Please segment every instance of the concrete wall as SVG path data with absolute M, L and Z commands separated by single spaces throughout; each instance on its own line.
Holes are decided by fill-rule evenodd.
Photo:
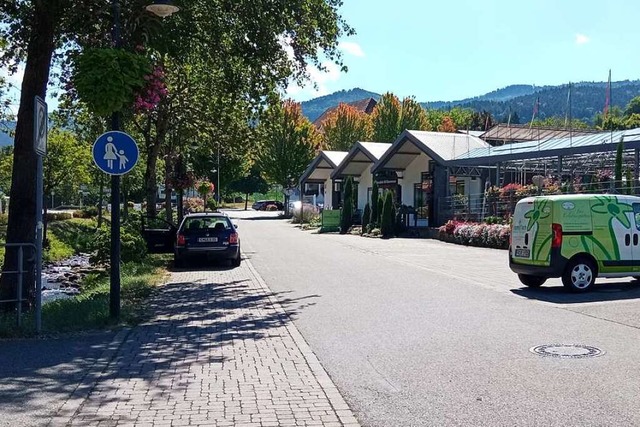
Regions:
M 332 209 L 333 191 L 333 183 L 330 177 L 325 180 L 324 187 L 324 209 Z
M 371 165 L 365 169 L 365 171 L 359 176 L 358 193 L 358 209 L 361 209 L 363 212 L 365 206 L 368 201 L 367 197 L 368 195 L 368 189 L 372 186 L 372 182 Z
M 402 187 L 402 204 L 409 206 L 413 206 L 414 200 L 414 184 L 421 182 L 421 174 L 428 171 L 428 161 L 431 159 L 423 153 L 422 153 L 412 161 L 403 172 L 403 178 L 398 182 Z

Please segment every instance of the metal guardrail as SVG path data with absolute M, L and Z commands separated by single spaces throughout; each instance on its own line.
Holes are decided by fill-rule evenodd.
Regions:
M 23 296 L 23 290 L 25 283 L 25 274 L 30 272 L 29 264 L 33 264 L 36 257 L 36 246 L 32 243 L 5 243 L 0 245 L 8 249 L 11 248 L 17 248 L 17 259 L 16 265 L 17 270 L 2 271 L 2 276 L 13 274 L 17 274 L 15 290 L 16 298 L 10 299 L 0 300 L 0 304 L 4 304 L 15 303 L 16 317 L 16 325 L 20 328 L 22 320 L 22 312 L 23 304 L 26 300 Z M 31 250 L 31 256 L 27 257 L 25 255 L 26 249 Z

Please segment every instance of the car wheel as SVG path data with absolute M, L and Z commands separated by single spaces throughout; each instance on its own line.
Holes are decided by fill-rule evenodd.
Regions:
M 596 275 L 596 270 L 593 263 L 589 259 L 580 257 L 570 260 L 565 269 L 562 279 L 563 285 L 568 289 L 574 292 L 585 292 L 591 289 L 595 281 Z
M 239 267 L 241 264 L 241 256 L 239 252 L 237 256 L 237 257 L 232 260 L 231 264 L 235 267 Z
M 185 267 L 184 266 L 185 262 L 183 261 L 185 260 L 176 255 L 174 255 L 174 267 L 179 268 Z
M 523 284 L 528 287 L 535 288 L 537 288 L 541 286 L 546 282 L 546 277 L 524 274 L 518 274 L 518 277 L 522 284 Z

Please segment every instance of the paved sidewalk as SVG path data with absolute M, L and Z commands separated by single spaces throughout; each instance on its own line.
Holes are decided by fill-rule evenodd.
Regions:
M 69 399 L 51 425 L 195 425 L 218 426 L 357 426 L 357 421 L 332 382 L 281 306 L 246 259 L 241 267 L 233 269 L 217 268 L 175 273 L 154 300 L 156 315 L 152 320 L 132 330 L 115 353 L 114 357 L 95 383 L 89 395 Z M 307 299 L 292 300 L 278 296 L 288 312 L 304 309 L 304 305 L 313 302 Z

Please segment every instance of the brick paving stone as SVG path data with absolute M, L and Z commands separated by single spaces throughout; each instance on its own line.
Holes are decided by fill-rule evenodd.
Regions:
M 311 350 L 268 288 L 248 261 L 244 260 L 241 267 L 233 269 L 201 269 L 173 273 L 169 282 L 153 297 L 152 306 L 155 314 L 151 320 L 131 330 L 93 386 L 92 390 L 66 424 L 70 425 L 111 426 L 139 425 L 168 426 L 197 425 L 220 426 L 264 426 L 299 425 L 358 426 L 357 420 Z

